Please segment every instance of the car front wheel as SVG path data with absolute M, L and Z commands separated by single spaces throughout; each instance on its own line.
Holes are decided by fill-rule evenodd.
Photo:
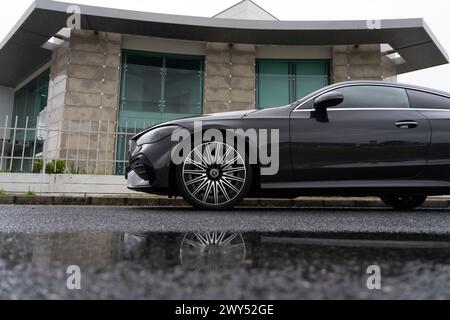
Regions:
M 211 142 L 200 145 L 194 148 L 181 165 L 177 167 L 176 178 L 178 187 L 184 199 L 190 204 L 196 208 L 206 210 L 222 210 L 231 209 L 242 201 L 250 188 L 252 179 L 252 171 L 251 167 L 245 160 L 244 156 L 239 153 L 234 147 L 227 144 L 216 142 Z
M 421 206 L 426 200 L 428 196 L 416 195 L 388 195 L 386 196 L 382 196 L 380 197 L 383 202 L 389 206 L 397 210 L 411 210 Z

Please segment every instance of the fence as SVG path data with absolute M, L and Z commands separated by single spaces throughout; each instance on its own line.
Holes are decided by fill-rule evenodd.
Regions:
M 28 117 L 20 118 L 16 116 L 11 121 L 10 117 L 6 116 L 0 128 L 1 145 L 0 167 L 3 172 L 73 174 L 120 175 L 124 174 L 127 160 L 127 148 L 129 139 L 141 130 L 136 124 L 132 125 L 126 123 L 122 126 L 118 126 L 117 122 L 107 121 L 73 120 L 71 119 L 44 125 L 39 117 L 35 119 Z

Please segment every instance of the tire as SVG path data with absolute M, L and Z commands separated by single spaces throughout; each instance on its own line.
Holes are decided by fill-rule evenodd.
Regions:
M 380 197 L 383 202 L 389 206 L 397 210 L 412 210 L 416 208 L 421 206 L 426 200 L 428 196 L 418 195 L 389 195 L 385 196 Z
M 224 210 L 231 209 L 243 201 L 251 186 L 253 177 L 252 173 L 252 169 L 243 156 L 233 147 L 225 143 L 213 142 L 209 142 L 194 148 L 181 165 L 176 168 L 176 181 L 178 189 L 183 197 L 189 204 L 198 209 L 205 210 Z

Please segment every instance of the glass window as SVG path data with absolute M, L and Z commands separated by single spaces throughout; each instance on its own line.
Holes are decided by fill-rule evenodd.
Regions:
M 202 114 L 203 86 L 203 77 L 204 61 L 203 57 L 165 54 L 130 51 L 124 51 L 123 58 L 119 119 L 119 132 L 125 133 L 118 138 L 117 155 L 118 160 L 125 160 L 128 141 L 134 134 L 144 129 L 169 120 Z M 121 162 L 117 169 L 119 174 L 124 173 L 124 166 Z
M 170 55 L 142 52 L 131 52 L 125 51 L 124 56 L 121 89 L 119 121 L 120 130 L 128 132 L 135 132 L 168 120 L 194 115 L 202 114 L 203 76 L 203 57 Z
M 160 57 L 148 57 L 140 55 L 132 55 L 127 58 L 127 63 L 124 69 L 125 77 L 123 84 L 123 92 L 121 104 L 121 110 L 127 112 L 130 117 L 130 121 L 134 119 L 133 115 L 138 115 L 137 119 L 139 119 L 139 113 L 146 112 L 154 112 L 159 113 L 160 109 L 161 90 L 162 86 L 161 78 L 163 65 L 163 59 Z M 127 114 L 123 114 L 125 117 Z
M 18 121 L 18 128 L 25 128 L 27 118 L 28 116 L 28 127 L 35 127 L 36 125 L 37 119 L 40 114 L 47 106 L 48 92 L 50 77 L 50 70 L 48 69 L 20 89 L 15 92 L 12 125 L 14 125 L 16 117 Z M 30 140 L 35 138 L 30 135 Z
M 296 62 L 295 67 L 295 82 L 296 94 L 293 102 L 294 102 L 321 88 L 325 87 L 329 85 L 328 68 L 328 64 L 324 61 L 303 61 L 301 62 Z
M 50 76 L 50 70 L 48 69 L 32 80 L 24 86 L 15 92 L 13 112 L 13 116 L 11 120 L 11 124 L 14 128 L 17 118 L 17 131 L 10 130 L 10 136 L 11 142 L 7 143 L 14 143 L 14 158 L 11 165 L 11 159 L 6 159 L 6 169 L 11 168 L 13 172 L 33 172 L 31 156 L 40 154 L 43 150 L 43 131 L 45 124 L 45 111 L 47 104 Z M 25 130 L 27 122 L 28 117 L 28 127 L 34 130 Z M 36 125 L 40 130 L 35 131 Z M 22 153 L 25 158 L 21 161 Z
M 290 70 L 288 62 L 266 61 L 268 62 L 260 62 L 257 67 L 258 80 L 257 103 L 259 109 L 282 106 L 289 104 L 291 99 L 290 96 L 290 79 L 291 77 L 289 73 Z
M 164 96 L 164 119 L 170 119 L 175 118 L 181 115 L 186 115 L 199 114 L 201 110 L 202 91 L 201 82 L 202 73 L 201 73 L 203 61 L 199 60 L 176 58 L 166 58 L 166 65 L 165 85 Z
M 412 90 L 408 90 L 408 94 L 411 100 L 411 107 L 419 109 L 450 109 L 450 98 L 434 94 Z
M 335 89 L 344 95 L 344 101 L 334 108 L 409 108 L 409 100 L 405 89 L 393 87 L 381 86 L 351 86 L 343 88 Z
M 292 103 L 319 89 L 329 85 L 329 60 L 302 60 L 296 61 L 268 60 L 258 60 L 256 65 L 257 81 L 257 108 L 263 108 L 278 107 Z

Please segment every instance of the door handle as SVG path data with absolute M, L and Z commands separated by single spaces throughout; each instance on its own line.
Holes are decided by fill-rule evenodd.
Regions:
M 401 121 L 394 124 L 398 127 L 404 129 L 410 129 L 418 127 L 418 122 L 412 121 Z

